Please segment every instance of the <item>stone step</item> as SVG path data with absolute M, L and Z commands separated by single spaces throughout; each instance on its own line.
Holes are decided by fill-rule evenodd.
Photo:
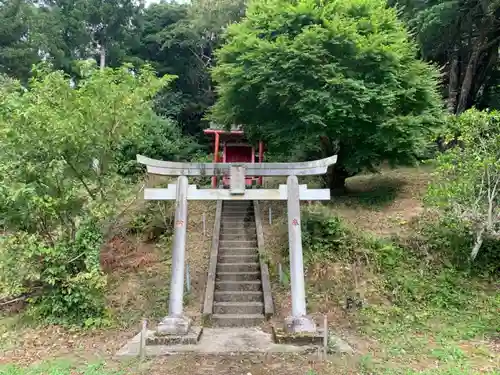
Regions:
M 227 216 L 222 218 L 221 223 L 222 226 L 255 226 L 255 222 L 254 218 L 249 218 L 244 216 L 240 216 L 236 217 L 237 216 L 231 217 L 227 217 Z
M 235 201 L 225 201 L 223 205 L 224 207 L 233 206 L 242 206 L 244 205 L 249 206 L 253 206 L 253 202 L 251 200 L 247 200 L 239 201 L 233 200 Z
M 230 210 L 250 210 L 254 208 L 252 204 L 247 204 L 241 203 L 243 204 L 224 204 L 223 207 L 223 211 Z
M 223 212 L 221 216 L 223 218 L 248 218 L 253 220 L 254 218 L 254 213 L 249 211 L 243 212 L 244 211 L 238 212 L 228 211 L 230 212 Z
M 237 240 L 248 241 L 257 241 L 257 235 L 255 234 L 243 234 L 245 235 L 239 234 L 230 234 L 222 233 L 220 236 L 220 240 L 223 241 L 233 241 Z
M 250 248 L 219 248 L 218 252 L 219 256 L 244 255 L 253 255 L 258 254 L 258 250 L 257 247 L 252 247 Z
M 260 272 L 260 264 L 256 262 L 252 263 L 222 263 L 218 262 L 217 265 L 216 271 L 217 273 L 224 272 Z
M 262 286 L 260 281 L 215 281 L 215 290 L 224 292 L 245 291 L 262 291 Z
M 257 232 L 248 230 L 244 232 L 235 233 L 231 231 L 221 231 L 221 236 L 233 237 L 233 239 L 229 239 L 224 241 L 236 241 L 239 237 L 242 242 L 244 240 L 249 241 L 255 241 L 255 239 L 252 239 L 242 238 L 242 236 L 257 236 Z
M 236 235 L 241 235 L 239 236 L 248 235 L 254 235 L 257 233 L 256 232 L 255 228 L 241 229 L 228 229 L 226 228 L 220 232 L 221 234 Z
M 262 292 L 258 291 L 232 291 L 228 292 L 216 291 L 214 294 L 214 301 L 217 302 L 263 302 L 263 296 Z
M 237 222 L 233 222 L 228 225 L 221 227 L 221 232 L 219 233 L 226 234 L 239 234 L 244 233 L 255 234 L 256 232 L 256 228 L 255 224 L 247 225 L 243 225 L 243 223 L 240 224 L 242 225 L 237 226 L 238 224 Z
M 252 216 L 248 215 L 224 215 L 224 213 L 221 217 L 223 225 L 225 223 L 234 223 L 232 222 L 239 223 L 243 223 L 254 224 L 256 219 Z
M 236 229 L 255 228 L 255 221 L 253 220 L 248 220 L 250 221 L 230 219 L 225 218 L 227 219 L 221 221 L 221 228 L 228 228 L 235 227 Z
M 263 314 L 244 314 L 246 315 L 238 314 L 212 314 L 212 322 L 214 326 L 219 327 L 250 327 L 257 326 L 261 324 L 266 320 Z
M 227 216 L 233 217 L 233 216 L 252 217 L 252 218 L 255 217 L 255 212 L 252 210 L 224 210 L 226 211 L 222 211 L 222 217 Z
M 224 216 L 231 217 L 239 216 L 242 217 L 247 217 L 254 218 L 254 212 L 249 210 L 245 211 L 246 210 L 237 210 L 239 211 L 233 210 L 228 211 L 222 212 L 222 217 L 226 217 Z
M 221 254 L 219 251 L 219 256 L 218 261 L 221 263 L 253 263 L 259 261 L 259 256 L 257 251 L 253 254 L 235 254 L 227 253 Z
M 263 302 L 214 302 L 213 314 L 237 314 L 242 315 L 263 314 L 264 310 Z
M 228 226 L 221 228 L 221 234 L 249 234 L 254 234 L 256 233 L 256 229 L 255 225 L 250 225 L 252 226 L 238 226 L 240 227 L 232 226 Z
M 216 280 L 223 281 L 229 280 L 238 281 L 247 281 L 260 280 L 260 272 L 256 271 L 257 272 L 242 272 L 236 271 L 234 272 L 217 272 L 216 275 Z
M 257 247 L 257 241 L 255 240 L 248 241 L 242 240 L 220 240 L 219 243 L 220 243 L 220 247 L 225 248 L 229 247 L 234 248 L 242 248 Z
M 245 207 L 241 206 L 241 207 L 234 206 L 232 207 L 227 207 L 223 209 L 222 214 L 222 215 L 229 214 L 236 214 L 234 213 L 243 214 L 252 214 L 252 216 L 255 212 L 253 207 Z
M 253 220 L 251 221 L 247 221 L 239 219 L 234 219 L 232 220 L 222 221 L 221 227 L 223 230 L 226 229 L 236 227 L 237 229 L 242 228 L 249 229 L 253 229 L 255 228 L 255 224 Z

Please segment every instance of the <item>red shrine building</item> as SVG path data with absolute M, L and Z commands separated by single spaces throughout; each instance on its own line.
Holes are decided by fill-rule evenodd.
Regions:
M 214 138 L 213 139 L 214 163 L 260 163 L 264 161 L 264 146 L 262 141 L 258 141 L 258 145 L 251 145 L 246 138 L 243 131 L 240 126 L 234 126 L 229 130 L 225 130 L 212 124 L 210 128 L 204 130 L 204 133 Z M 263 180 L 261 176 L 246 176 L 246 186 L 258 185 L 262 185 Z M 229 176 L 225 175 L 222 178 L 222 185 L 225 187 L 229 186 Z M 212 187 L 215 188 L 219 185 L 218 176 L 212 176 Z

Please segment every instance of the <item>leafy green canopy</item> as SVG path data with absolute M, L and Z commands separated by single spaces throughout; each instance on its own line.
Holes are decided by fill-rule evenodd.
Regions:
M 275 0 L 256 0 L 249 4 L 246 18 L 228 29 L 227 43 L 217 52 L 218 62 L 212 73 L 218 85 L 219 99 L 213 109 L 212 119 L 224 123 L 242 123 L 251 136 L 264 138 L 272 150 L 298 158 L 310 158 L 338 152 L 339 158 L 337 168 L 343 168 L 351 175 L 365 168 L 374 168 L 381 161 L 408 162 L 426 146 L 426 140 L 441 112 L 441 103 L 436 89 L 438 76 L 436 69 L 415 58 L 416 49 L 402 23 L 397 19 L 395 10 L 388 8 L 384 0 L 299 0 L 295 1 Z

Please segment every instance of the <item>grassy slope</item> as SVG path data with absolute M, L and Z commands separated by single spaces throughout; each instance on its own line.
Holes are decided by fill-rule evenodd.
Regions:
M 425 168 L 389 170 L 380 175 L 359 176 L 349 180 L 350 195 L 335 200 L 327 206 L 331 214 L 340 216 L 347 227 L 347 232 L 342 234 L 339 245 L 329 251 L 305 252 L 305 258 L 308 263 L 308 303 L 310 311 L 327 315 L 332 331 L 345 337 L 358 351 L 359 355 L 350 366 L 369 373 L 402 372 L 415 370 L 444 371 L 449 368 L 451 374 L 493 371 L 500 368 L 498 333 L 500 329 L 500 304 L 499 283 L 469 277 L 453 268 L 435 262 L 431 254 L 414 256 L 405 249 L 396 248 L 390 241 L 395 238 L 403 244 L 411 234 L 410 225 L 423 211 L 420 200 L 430 177 L 430 170 Z M 286 206 L 281 203 L 272 203 L 274 223 L 265 227 L 267 246 L 273 263 L 282 262 L 285 270 L 285 286 L 287 285 L 286 232 L 284 221 Z M 291 308 L 289 289 L 276 283 L 274 287 L 278 310 L 277 321 L 289 314 Z M 364 301 L 365 307 L 361 309 L 346 309 L 346 298 Z M 268 207 L 264 207 L 264 215 L 268 216 Z
M 109 268 L 111 285 L 109 300 L 117 321 L 112 328 L 88 333 L 72 332 L 55 327 L 39 328 L 20 327 L 15 317 L 0 321 L 0 363 L 28 364 L 41 360 L 66 358 L 74 365 L 79 364 L 80 373 L 88 375 L 111 374 L 118 366 L 128 374 L 251 374 L 255 375 L 272 374 L 307 375 L 322 374 L 413 374 L 425 370 L 422 374 L 470 375 L 500 367 L 498 360 L 499 344 L 480 334 L 495 327 L 484 327 L 495 320 L 482 320 L 483 312 L 500 305 L 497 297 L 497 305 L 492 305 L 491 286 L 467 281 L 465 288 L 453 294 L 454 281 L 444 284 L 451 288 L 445 299 L 470 299 L 466 311 L 440 308 L 426 300 L 410 304 L 404 309 L 394 309 L 385 292 L 384 283 L 388 275 L 404 277 L 399 281 L 417 280 L 422 295 L 443 296 L 439 291 L 444 280 L 429 280 L 415 264 L 404 258 L 400 267 L 384 274 L 366 265 L 364 261 L 354 262 L 350 259 L 332 259 L 328 262 L 309 258 L 308 279 L 308 301 L 310 310 L 327 314 L 331 329 L 347 338 L 359 353 L 353 357 L 333 357 L 326 363 L 302 356 L 249 356 L 217 357 L 191 355 L 157 359 L 141 363 L 115 363 L 110 356 L 137 330 L 140 317 L 158 318 L 165 313 L 165 302 L 168 292 L 169 243 L 160 241 L 160 246 L 125 237 L 111 246 Z M 359 232 L 367 234 L 376 241 L 393 234 L 406 236 L 409 221 L 423 210 L 418 199 L 429 177 L 427 170 L 400 169 L 377 175 L 360 176 L 349 180 L 350 195 L 332 202 L 331 209 Z M 209 243 L 201 232 L 201 212 L 207 212 L 207 229 L 211 233 L 214 207 L 192 203 L 190 207 L 190 261 L 193 272 L 194 297 L 190 298 L 187 310 L 197 314 L 203 289 Z M 287 240 L 284 224 L 285 205 L 277 202 L 273 207 L 273 224 L 265 227 L 267 249 L 273 266 L 280 260 Z M 289 312 L 289 292 L 277 283 L 274 287 L 278 321 Z M 368 302 L 367 308 L 351 311 L 344 310 L 345 297 L 359 292 Z M 65 363 L 57 363 L 51 371 L 33 369 L 32 374 L 70 374 Z M 105 370 L 80 364 L 107 360 Z M 0 374 L 26 374 L 25 370 L 0 371 Z M 263 209 L 267 223 L 267 204 Z

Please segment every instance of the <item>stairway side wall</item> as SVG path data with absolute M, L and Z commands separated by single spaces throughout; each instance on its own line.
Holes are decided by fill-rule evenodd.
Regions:
M 257 235 L 257 240 L 259 255 L 260 269 L 261 273 L 262 287 L 264 303 L 264 313 L 267 320 L 274 314 L 274 308 L 271 289 L 270 278 L 268 266 L 263 255 L 265 254 L 264 236 L 263 231 L 261 215 L 260 206 L 258 201 L 253 201 L 254 209 L 254 213 Z
M 214 225 L 209 264 L 207 280 L 206 284 L 205 297 L 203 307 L 203 317 L 204 321 L 209 321 L 211 317 L 213 312 L 214 294 L 215 288 L 216 270 L 218 258 L 218 253 L 220 237 L 220 233 L 222 210 L 222 206 L 223 200 L 217 201 L 215 218 L 214 221 Z

